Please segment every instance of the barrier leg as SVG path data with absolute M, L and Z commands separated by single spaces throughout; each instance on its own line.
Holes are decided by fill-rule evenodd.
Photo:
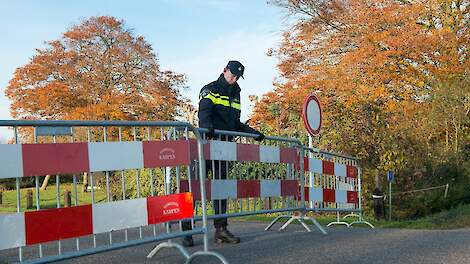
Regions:
M 215 252 L 207 251 L 199 251 L 194 253 L 188 257 L 185 263 L 187 264 L 191 263 L 192 260 L 199 256 L 211 256 L 215 257 L 219 259 L 221 263 L 225 264 L 229 264 L 229 262 L 221 255 Z
M 351 213 L 346 215 L 342 218 L 345 219 L 349 217 L 356 217 L 360 218 L 360 216 L 359 215 L 354 213 Z
M 358 221 L 354 221 L 351 223 L 350 223 L 348 227 L 350 227 L 355 224 L 365 224 L 374 229 L 376 227 L 369 222 L 364 220 L 362 216 L 362 214 L 359 215 L 359 219 Z
M 277 221 L 283 218 L 289 218 L 292 216 L 288 215 L 283 215 L 276 217 L 265 229 L 265 231 L 269 230 Z
M 307 219 L 311 220 L 314 225 L 325 235 L 327 235 L 327 232 L 326 231 L 320 223 L 313 217 L 305 217 L 305 219 Z
M 166 248 L 175 248 L 188 260 L 190 257 L 189 253 L 186 250 L 182 245 L 175 243 L 174 243 L 169 240 L 170 241 L 160 243 L 160 244 L 155 247 L 147 256 L 147 258 L 151 258 L 161 250 L 161 249 Z
M 327 226 L 328 227 L 332 226 L 333 225 L 346 225 L 344 226 L 349 227 L 349 224 L 347 222 L 341 221 L 340 220 L 340 216 L 338 211 L 337 213 L 337 220 L 329 223 Z

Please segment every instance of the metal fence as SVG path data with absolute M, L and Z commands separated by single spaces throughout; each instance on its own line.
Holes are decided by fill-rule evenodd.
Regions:
M 361 203 L 361 170 L 355 158 L 305 147 L 298 139 L 267 136 L 262 143 L 255 142 L 253 134 L 215 130 L 215 137 L 207 138 L 208 129 L 197 129 L 184 122 L 66 121 L 0 121 L 0 125 L 14 129 L 14 144 L 0 144 L 0 158 L 4 161 L 0 171 L 0 179 L 11 179 L 16 189 L 16 213 L 0 216 L 0 250 L 18 247 L 18 260 L 22 262 L 39 263 L 81 256 L 146 243 L 166 240 L 155 247 L 148 255 L 149 259 L 165 247 L 175 248 L 190 262 L 200 255 L 210 255 L 227 264 L 221 255 L 208 249 L 207 220 L 212 219 L 219 224 L 227 218 L 252 215 L 280 213 L 264 230 L 268 230 L 282 219 L 288 219 L 278 230 L 283 230 L 294 221 L 299 221 L 306 230 L 311 231 L 307 223 L 311 221 L 324 235 L 328 233 L 309 212 L 336 212 L 337 220 L 327 225 L 341 224 L 349 226 L 360 223 L 374 227 L 363 219 Z M 203 250 L 190 254 L 172 238 L 203 233 Z M 55 178 L 55 192 L 41 191 L 40 182 Z M 355 216 L 359 219 L 349 224 L 340 219 L 340 213 L 345 213 L 347 217 Z M 64 240 L 75 240 L 75 248 L 64 248 Z M 35 203 L 34 208 L 25 208 L 33 199 Z M 69 208 L 62 197 L 71 201 Z
M 198 159 L 198 174 L 205 176 L 205 165 L 203 157 L 203 145 L 199 132 L 188 123 L 176 122 L 118 122 L 46 121 L 0 121 L 0 126 L 11 127 L 14 131 L 15 144 L 0 144 L 0 155 L 3 161 L 0 170 L 0 179 L 14 179 L 16 191 L 16 213 L 0 215 L 0 250 L 18 247 L 18 260 L 27 263 L 42 263 L 96 253 L 156 241 L 169 240 L 155 248 L 170 247 L 177 248 L 189 262 L 197 256 L 208 255 L 216 257 L 223 263 L 228 263 L 221 255 L 208 250 L 207 221 L 204 184 L 200 186 L 200 225 L 186 231 L 172 227 L 171 222 L 193 218 L 193 201 L 191 193 L 181 193 L 179 189 L 172 186 L 172 182 L 179 182 L 179 176 L 191 180 L 191 174 L 188 169 L 180 169 Z M 171 239 L 194 234 L 203 234 L 204 250 L 190 255 L 183 247 L 176 243 L 172 243 Z M 41 190 L 40 183 L 55 176 L 55 192 Z M 34 190 L 34 209 L 25 208 L 25 197 L 30 186 Z M 72 206 L 67 208 L 61 198 L 64 192 L 71 193 Z M 168 137 L 169 131 L 183 130 L 183 138 Z M 64 240 L 75 240 L 75 248 L 64 248 Z M 86 194 L 79 190 L 79 174 L 89 181 L 80 182 Z

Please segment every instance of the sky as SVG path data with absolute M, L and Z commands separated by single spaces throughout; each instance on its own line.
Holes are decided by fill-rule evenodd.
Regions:
M 93 1 L 89 0 L 71 1 L 48 0 L 44 1 L 17 1 L 0 1 L 0 35 L 2 39 L 0 43 L 0 120 L 12 119 L 9 113 L 10 101 L 4 96 L 4 91 L 16 68 L 26 65 L 36 53 L 36 49 L 45 47 L 44 42 L 57 39 L 72 26 L 91 16 L 110 15 L 124 20 L 127 27 L 133 29 L 135 34 L 143 36 L 152 46 L 163 70 L 170 70 L 186 75 L 188 89 L 181 93 L 196 105 L 199 91 L 206 84 L 216 79 L 229 60 L 238 60 L 245 65 L 245 79 L 240 79 L 242 107 L 242 121 L 246 120 L 252 109 L 247 95 L 261 95 L 273 89 L 272 83 L 278 74 L 276 67 L 277 59 L 266 55 L 267 49 L 279 47 L 281 40 L 282 30 L 286 28 L 286 13 L 278 7 L 267 4 L 265 0 L 201 0 L 111 1 L 107 0 Z M 7 130 L 0 127 L 0 142 L 4 142 L 12 134 Z

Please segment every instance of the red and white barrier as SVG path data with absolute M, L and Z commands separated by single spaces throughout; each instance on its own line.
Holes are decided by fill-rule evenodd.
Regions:
M 193 217 L 193 200 L 191 192 L 170 195 L 112 202 L 63 208 L 49 209 L 5 215 L 0 215 L 0 250 L 64 239 L 84 236 L 94 234 L 167 222 L 167 221 L 187 219 Z
M 298 180 L 211 180 L 206 181 L 206 200 L 230 199 L 251 198 L 284 197 L 292 196 L 297 198 L 300 197 L 299 186 Z M 195 200 L 200 200 L 200 185 L 199 181 L 191 181 L 191 189 Z M 181 190 L 185 192 L 189 191 L 189 182 L 186 180 L 182 180 L 180 186 Z
M 5 165 L 0 167 L 0 178 L 11 178 L 46 175 L 51 174 L 69 174 L 87 172 L 114 171 L 120 170 L 189 165 L 191 160 L 197 159 L 197 151 L 196 142 L 192 140 L 177 140 L 175 141 L 152 141 L 108 142 L 70 143 L 40 144 L 0 144 L 0 157 Z M 259 145 L 239 144 L 233 142 L 215 141 L 209 141 L 204 147 L 205 160 L 250 161 L 272 163 L 294 163 L 297 155 L 295 148 L 289 148 Z

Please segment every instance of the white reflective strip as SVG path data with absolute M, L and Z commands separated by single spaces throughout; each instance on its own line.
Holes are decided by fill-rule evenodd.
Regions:
M 344 164 L 334 163 L 334 170 L 335 176 L 347 177 L 346 176 L 346 165 Z
M 93 232 L 94 234 L 115 230 L 119 230 L 127 228 L 131 228 L 148 225 L 147 202 L 145 197 L 140 199 L 134 199 L 114 202 L 95 204 L 93 206 Z
M 24 213 L 19 213 L 15 214 L 0 215 L 0 250 L 25 246 L 25 226 Z
M 322 188 L 310 187 L 309 190 L 309 197 L 310 201 L 321 202 L 323 201 L 323 190 Z
M 211 183 L 211 199 L 214 200 L 232 198 L 237 198 L 237 180 L 212 180 Z
M 270 146 L 260 145 L 260 162 L 275 163 L 280 163 L 280 148 L 275 146 Z
M 277 197 L 281 196 L 281 184 L 280 180 L 261 180 L 260 187 L 260 195 L 262 198 L 267 197 Z
M 21 144 L 0 144 L 0 159 L 2 163 L 0 167 L 0 178 L 12 178 L 23 177 L 23 170 L 22 149 Z
M 347 191 L 343 190 L 335 190 L 335 202 L 338 203 L 347 203 Z
M 136 142 L 94 142 L 88 143 L 88 147 L 90 164 L 90 172 L 105 171 L 109 171 L 131 169 L 136 169 L 143 168 L 143 151 L 142 142 Z
M 212 140 L 211 142 L 210 140 L 210 154 L 211 160 L 217 160 L 236 161 L 237 159 L 237 151 L 236 144 L 235 142 L 231 142 L 217 141 Z
M 309 171 L 312 172 L 318 173 L 322 174 L 322 161 L 318 159 L 310 158 L 309 159 Z

